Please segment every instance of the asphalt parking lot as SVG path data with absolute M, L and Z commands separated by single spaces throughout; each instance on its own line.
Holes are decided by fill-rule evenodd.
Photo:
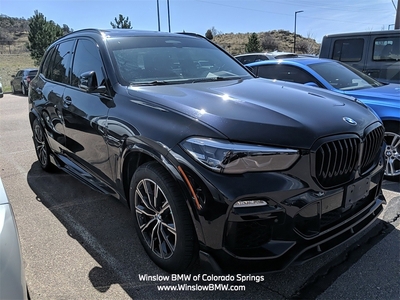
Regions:
M 29 291 L 32 299 L 244 299 L 400 299 L 400 183 L 384 181 L 384 192 L 388 203 L 377 221 L 360 235 L 328 253 L 300 266 L 293 266 L 282 272 L 253 277 L 243 273 L 243 283 L 230 278 L 214 280 L 210 271 L 199 265 L 186 277 L 180 276 L 179 280 L 161 270 L 150 261 L 141 246 L 134 230 L 129 210 L 124 204 L 113 198 L 94 191 L 63 172 L 47 173 L 42 170 L 36 160 L 28 119 L 28 102 L 26 96 L 6 94 L 0 101 L 0 175 L 13 208 L 19 231 Z M 220 289 L 225 283 L 230 287 L 241 286 L 242 291 L 194 291 L 189 289 L 203 289 L 213 283 Z M 159 291 L 159 286 L 179 286 L 183 291 Z

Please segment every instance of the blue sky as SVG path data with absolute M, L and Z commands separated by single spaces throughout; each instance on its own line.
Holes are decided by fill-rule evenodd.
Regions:
M 380 30 L 389 28 L 393 29 L 396 11 L 393 4 L 397 5 L 397 0 L 358 0 L 348 1 L 338 0 L 334 1 L 322 0 L 244 0 L 240 1 L 230 0 L 169 0 L 171 32 L 185 31 L 198 33 L 204 35 L 207 30 L 213 27 L 218 31 L 224 33 L 237 33 L 258 32 L 283 29 L 293 32 L 295 11 L 304 11 L 297 14 L 297 33 L 305 37 L 311 37 L 320 43 L 325 34 L 346 32 Z M 60 25 L 66 24 L 74 30 L 86 28 L 111 28 L 110 22 L 120 14 L 130 19 L 133 29 L 158 30 L 157 5 L 157 0 L 21 0 L 0 0 L 0 14 L 27 19 L 34 15 L 36 9 L 45 16 L 47 20 L 51 20 Z M 161 31 L 168 31 L 167 0 L 159 0 Z

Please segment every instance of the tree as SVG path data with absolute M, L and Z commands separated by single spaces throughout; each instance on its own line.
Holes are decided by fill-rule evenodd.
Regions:
M 119 14 L 119 18 L 117 19 L 115 16 L 115 23 L 111 22 L 110 23 L 112 27 L 113 28 L 132 29 L 131 22 L 129 21 L 129 17 L 124 18 L 122 14 Z
M 221 31 L 219 31 L 213 26 L 212 25 L 211 32 L 213 35 L 214 36 L 219 35 L 224 33 Z
M 62 29 L 65 35 L 66 34 L 73 32 L 73 29 L 68 26 L 69 25 L 63 24 Z
M 30 27 L 28 38 L 29 42 L 27 47 L 33 60 L 36 65 L 39 65 L 42 58 L 48 46 L 58 38 L 63 36 L 63 31 L 61 27 L 53 21 L 47 21 L 43 14 L 35 10 L 34 16 L 29 19 L 29 29 Z
M 248 39 L 248 43 L 246 44 L 245 49 L 246 53 L 250 53 L 259 52 L 261 51 L 261 49 L 257 34 L 256 33 L 252 33 L 249 37 Z
M 205 36 L 208 40 L 212 40 L 213 39 L 213 35 L 211 29 L 208 29 L 205 35 Z
M 261 39 L 261 45 L 264 50 L 269 51 L 274 51 L 279 49 L 279 40 L 274 37 L 271 33 L 267 32 L 266 32 Z

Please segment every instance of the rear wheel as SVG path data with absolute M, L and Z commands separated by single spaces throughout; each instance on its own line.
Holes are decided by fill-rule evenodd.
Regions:
M 36 154 L 39 162 L 43 170 L 50 171 L 54 168 L 54 166 L 50 161 L 50 150 L 45 137 L 45 134 L 42 127 L 37 119 L 35 119 L 32 125 L 33 137 Z
M 141 242 L 147 253 L 156 264 L 168 272 L 175 273 L 183 272 L 187 271 L 196 260 L 198 253 L 198 245 L 191 217 L 185 202 L 178 187 L 171 176 L 162 166 L 155 162 L 150 162 L 144 164 L 138 168 L 132 178 L 130 186 L 130 203 L 132 212 L 135 219 L 134 223 Z
M 24 84 L 22 82 L 21 86 L 21 90 L 23 95 L 27 95 L 27 90 Z
M 387 145 L 385 151 L 386 160 L 385 177 L 386 179 L 394 181 L 400 181 L 400 123 L 390 123 L 385 125 L 385 140 Z

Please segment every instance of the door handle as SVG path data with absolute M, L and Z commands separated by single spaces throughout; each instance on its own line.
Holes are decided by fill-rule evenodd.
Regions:
M 72 104 L 72 100 L 69 96 L 65 96 L 67 97 L 64 97 L 63 102 L 65 106 L 68 106 Z

